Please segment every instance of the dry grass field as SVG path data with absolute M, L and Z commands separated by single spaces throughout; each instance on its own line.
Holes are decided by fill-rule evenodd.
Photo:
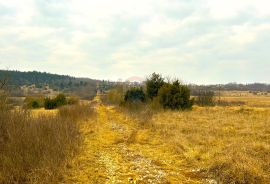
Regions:
M 242 105 L 246 105 L 250 107 L 270 107 L 270 93 L 259 93 L 256 95 L 247 91 L 225 91 L 221 93 L 221 101 L 227 102 L 230 104 L 238 105 L 238 104 Z M 218 97 L 215 98 L 218 100 Z
M 191 176 L 194 177 L 211 178 L 224 183 L 268 183 L 270 180 L 270 172 L 269 168 L 270 162 L 270 109 L 250 107 L 213 107 L 207 108 L 195 107 L 192 111 L 184 112 L 163 112 L 153 116 L 152 123 L 152 130 L 166 142 L 173 147 L 170 149 L 177 154 L 183 165 L 194 170 Z
M 0 151 L 0 183 L 59 183 L 63 184 L 108 183 L 215 183 L 270 183 L 270 118 L 269 97 L 261 96 L 235 97 L 227 96 L 221 98 L 229 102 L 234 98 L 239 101 L 246 99 L 245 105 L 239 105 L 204 107 L 194 106 L 192 110 L 182 111 L 160 110 L 153 110 L 148 106 L 139 106 L 134 109 L 104 105 L 98 97 L 90 103 L 96 112 L 94 117 L 88 102 L 84 102 L 82 106 L 72 106 L 55 110 L 46 111 L 42 109 L 32 110 L 31 113 L 20 111 L 8 112 L 15 114 L 5 116 L 1 113 L 2 125 L 5 119 L 11 123 L 8 129 L 11 133 L 9 142 Z M 22 123 L 14 124 L 19 122 L 19 117 Z M 4 143 L 4 137 L 0 143 Z
M 147 107 L 136 108 L 135 110 L 128 110 L 124 108 L 102 105 L 97 105 L 97 119 L 83 126 L 82 130 L 84 139 L 82 150 L 79 155 L 75 157 L 65 175 L 63 183 L 269 183 L 270 179 L 270 109 L 266 107 L 235 106 L 195 107 L 189 111 L 154 111 Z
M 6 105 L 4 97 L 0 98 L 0 180 L 0 184 L 30 184 L 55 183 L 62 175 L 63 167 L 68 164 L 71 159 L 77 152 L 81 141 L 79 125 L 85 118 L 90 118 L 93 114 L 93 112 L 89 106 L 85 105 L 68 106 L 55 110 L 46 111 L 43 109 L 35 110 L 31 111 L 20 108 L 12 109 Z

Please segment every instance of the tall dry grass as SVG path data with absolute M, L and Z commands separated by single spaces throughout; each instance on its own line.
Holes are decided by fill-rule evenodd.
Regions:
M 68 163 L 68 161 L 76 152 L 80 143 L 79 122 L 84 118 L 90 118 L 93 114 L 93 110 L 87 105 L 67 106 L 59 109 L 59 112 L 53 116 L 49 116 L 45 114 L 35 115 L 27 110 L 12 110 L 5 105 L 5 98 L 2 97 L 0 108 L 0 184 L 16 184 L 39 183 L 53 183 L 61 178 L 61 171 Z
M 147 128 L 155 134 L 152 138 L 163 141 L 169 145 L 168 148 L 177 155 L 177 158 L 182 160 L 184 170 L 192 170 L 194 177 L 205 179 L 214 179 L 219 183 L 233 183 L 237 184 L 262 183 L 270 183 L 270 109 L 265 107 L 233 106 L 228 106 L 202 107 L 194 106 L 193 110 L 187 111 L 155 110 L 150 105 L 136 104 L 129 104 L 128 106 L 124 106 L 118 109 L 132 118 L 137 120 L 136 122 L 144 126 L 138 126 L 138 128 Z
M 159 113 L 154 116 L 152 120 L 153 124 L 152 129 L 168 143 L 173 146 L 173 151 L 183 159 L 183 165 L 189 168 L 194 168 L 198 170 L 198 177 L 210 177 L 222 183 L 269 183 L 270 179 L 270 171 L 269 167 L 270 163 L 270 109 L 242 107 L 215 107 L 203 108 L 195 107 L 192 111 L 180 112 L 176 112 L 168 111 Z

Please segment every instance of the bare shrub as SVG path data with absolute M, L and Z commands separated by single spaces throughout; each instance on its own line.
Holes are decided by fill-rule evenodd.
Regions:
M 119 85 L 114 88 L 110 90 L 109 90 L 107 94 L 101 96 L 101 99 L 103 103 L 108 104 L 118 105 L 122 103 L 124 100 L 124 87 L 123 85 Z
M 202 106 L 213 106 L 215 104 L 214 97 L 214 92 L 212 91 L 204 90 L 200 90 L 197 95 L 195 102 L 197 105 Z

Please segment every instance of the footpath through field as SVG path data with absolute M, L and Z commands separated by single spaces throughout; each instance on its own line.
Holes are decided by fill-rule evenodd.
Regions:
M 172 152 L 169 145 L 166 144 L 151 131 L 146 129 L 140 129 L 134 120 L 131 119 L 116 110 L 112 107 L 106 106 L 100 104 L 96 106 L 97 114 L 97 118 L 88 122 L 83 124 L 81 128 L 83 136 L 83 142 L 80 153 L 76 156 L 72 162 L 68 167 L 63 179 L 62 183 L 86 184 L 91 183 L 95 184 L 112 183 L 201 183 L 198 177 L 193 176 L 192 172 L 187 172 L 181 158 Z

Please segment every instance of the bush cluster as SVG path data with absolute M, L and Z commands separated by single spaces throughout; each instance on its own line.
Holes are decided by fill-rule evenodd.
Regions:
M 78 97 L 70 96 L 72 97 L 67 97 L 63 94 L 60 94 L 55 97 L 56 98 L 51 98 L 47 97 L 45 98 L 42 96 L 29 96 L 25 98 L 24 103 L 24 107 L 28 109 L 32 109 L 44 107 L 46 109 L 54 109 L 61 106 L 66 105 L 74 105 L 79 104 L 79 99 Z
M 146 80 L 147 96 L 152 100 L 156 98 L 157 98 L 160 104 L 163 108 L 170 109 L 188 109 L 192 107 L 193 103 L 193 99 L 190 99 L 190 90 L 187 86 L 180 83 L 178 79 L 172 82 L 165 82 L 163 77 L 158 74 L 154 73 Z
M 167 83 L 162 86 L 159 91 L 158 94 L 159 99 L 161 104 L 164 108 L 175 109 L 186 109 L 191 108 L 193 104 L 193 100 L 190 100 L 190 91 L 188 87 L 180 84 L 181 83 L 177 80 L 172 83 Z
M 134 88 L 129 89 L 125 94 L 124 101 L 127 102 L 145 102 L 146 98 L 146 96 L 142 88 L 132 87 Z
M 68 103 L 66 96 L 64 94 L 60 94 L 58 95 L 54 98 L 50 98 L 48 97 L 44 99 L 44 108 L 47 109 L 54 109 L 61 106 L 69 104 Z
M 182 109 L 182 110 L 191 108 L 193 104 L 193 99 L 190 98 L 190 90 L 187 86 L 180 83 L 178 79 L 172 82 L 165 82 L 164 78 L 159 74 L 153 73 L 146 81 L 146 90 L 144 91 L 142 87 L 132 87 L 127 90 L 124 90 L 124 86 L 118 87 L 109 91 L 107 95 L 103 97 L 103 101 L 107 103 L 118 104 L 123 104 L 127 106 L 135 106 L 131 104 L 138 103 L 142 103 L 149 102 L 150 105 L 155 107 L 155 109 L 159 109 L 161 107 L 168 109 Z

